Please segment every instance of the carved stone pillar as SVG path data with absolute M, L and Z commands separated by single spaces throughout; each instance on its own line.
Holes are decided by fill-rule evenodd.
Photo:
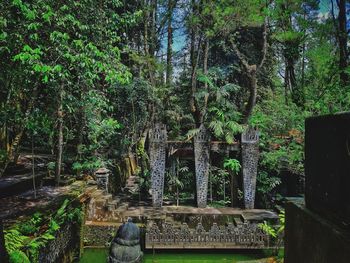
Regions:
M 199 132 L 194 138 L 194 147 L 195 167 L 196 177 L 197 199 L 197 207 L 203 208 L 207 206 L 207 202 L 208 182 L 210 157 L 209 155 L 210 147 L 209 143 L 210 137 L 204 125 L 200 125 Z
M 242 135 L 242 163 L 243 183 L 244 203 L 245 209 L 253 209 L 254 207 L 256 186 L 257 172 L 258 163 L 259 157 L 259 138 L 258 131 L 252 128 L 248 128 Z
M 165 125 L 158 123 L 150 130 L 150 157 L 151 177 L 151 181 L 152 199 L 153 207 L 162 207 L 163 197 L 164 179 L 165 171 L 166 155 L 166 151 L 167 133 Z

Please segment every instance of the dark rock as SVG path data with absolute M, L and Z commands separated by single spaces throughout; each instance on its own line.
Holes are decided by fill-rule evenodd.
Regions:
M 285 244 L 285 263 L 329 263 L 333 262 L 340 263 L 348 263 L 350 259 L 350 236 L 348 231 L 342 229 L 331 221 L 325 219 L 321 216 L 308 209 L 299 201 L 287 202 L 286 209 Z
M 128 222 L 120 226 L 118 230 L 116 235 L 111 244 L 108 261 L 110 263 L 135 263 L 142 262 L 143 253 L 142 253 L 140 245 L 140 230 L 137 225 L 135 225 L 129 218 Z
M 307 208 L 333 221 L 346 227 L 350 227 L 350 178 L 349 174 L 350 168 L 350 113 L 344 113 L 340 114 L 308 118 L 306 121 L 305 149 L 305 166 L 306 184 L 305 195 Z

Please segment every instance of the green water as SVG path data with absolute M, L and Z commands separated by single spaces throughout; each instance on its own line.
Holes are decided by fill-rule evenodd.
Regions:
M 239 261 L 246 260 L 260 259 L 263 256 L 256 254 L 242 254 L 214 253 L 192 252 L 185 253 L 179 252 L 164 252 L 162 253 L 158 253 L 154 255 L 150 254 L 145 254 L 143 263 L 183 263 L 200 262 L 207 263 L 226 262 L 235 263 Z M 106 263 L 108 251 L 104 249 L 85 249 L 82 259 L 81 258 L 80 263 Z

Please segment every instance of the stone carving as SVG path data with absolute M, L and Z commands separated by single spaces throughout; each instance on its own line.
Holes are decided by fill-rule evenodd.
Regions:
M 256 186 L 257 169 L 258 165 L 259 155 L 259 138 L 258 131 L 252 128 L 248 128 L 242 135 L 242 164 L 243 182 L 244 204 L 246 209 L 253 209 L 254 207 Z
M 167 134 L 165 125 L 158 123 L 150 130 L 149 138 L 150 136 L 150 155 L 151 177 L 152 203 L 154 207 L 161 207 L 163 200 L 164 177 L 165 173 L 166 153 L 166 148 Z
M 246 223 L 235 226 L 231 223 L 226 226 L 218 226 L 215 222 L 207 232 L 201 223 L 198 223 L 195 229 L 190 229 L 186 223 L 183 223 L 180 227 L 175 227 L 169 223 L 164 223 L 161 230 L 157 224 L 153 224 L 150 228 L 146 230 L 146 247 L 150 248 L 155 247 L 170 248 L 179 246 L 191 248 L 192 247 L 220 247 L 225 248 L 229 247 L 250 248 L 252 247 L 257 248 L 269 247 L 269 236 L 255 224 Z
M 108 260 L 108 263 L 137 263 L 142 262 L 143 254 L 141 250 L 140 243 L 140 230 L 129 218 L 128 222 L 120 226 L 118 230 L 116 235 L 111 244 Z
M 207 206 L 208 179 L 209 173 L 209 161 L 210 156 L 209 155 L 210 147 L 209 140 L 210 142 L 210 137 L 208 132 L 204 125 L 201 125 L 198 133 L 194 138 L 194 147 L 195 167 L 196 177 L 197 199 L 197 207 L 203 208 Z
M 99 168 L 95 173 L 97 184 L 98 188 L 103 190 L 107 193 L 108 193 L 109 179 L 110 171 L 108 169 L 104 168 Z

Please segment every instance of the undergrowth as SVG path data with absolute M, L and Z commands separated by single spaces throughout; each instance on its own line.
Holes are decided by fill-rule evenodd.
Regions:
M 10 263 L 34 263 L 38 262 L 40 252 L 50 241 L 55 239 L 59 230 L 60 230 L 62 226 L 68 223 L 81 224 L 82 218 L 82 209 L 79 207 L 74 207 L 69 199 L 65 199 L 60 208 L 54 213 L 50 215 L 44 215 L 40 213 L 35 213 L 30 219 L 23 223 L 18 223 L 14 225 L 9 229 L 5 230 L 5 242 L 7 251 L 10 259 Z

